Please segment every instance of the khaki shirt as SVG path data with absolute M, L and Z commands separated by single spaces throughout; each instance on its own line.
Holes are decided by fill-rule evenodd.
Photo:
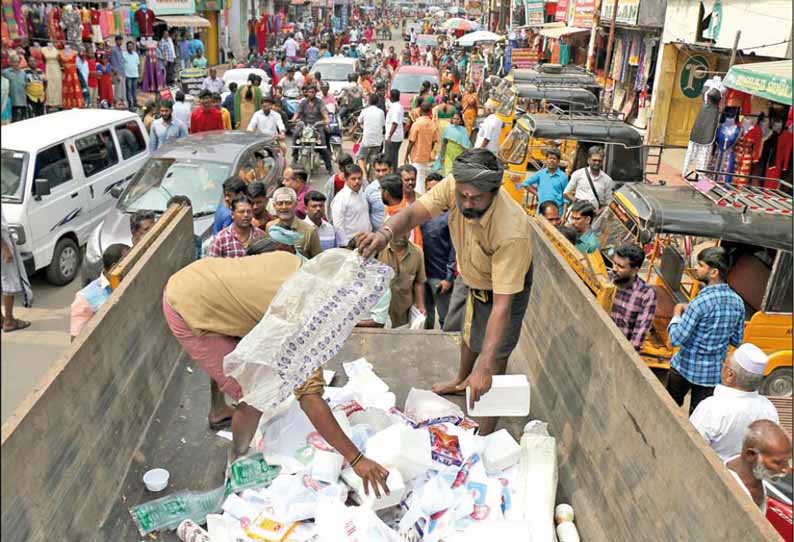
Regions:
M 434 218 L 449 210 L 449 230 L 457 255 L 458 271 L 469 288 L 492 291 L 496 294 L 516 294 L 524 289 L 525 278 L 531 263 L 530 219 L 524 211 L 507 193 L 504 189 L 500 189 L 490 207 L 479 220 L 464 219 L 456 204 L 454 179 L 451 174 L 418 200 Z
M 389 314 L 393 328 L 409 323 L 409 310 L 414 303 L 414 284 L 424 284 L 426 280 L 423 251 L 409 242 L 406 249 L 401 258 L 397 256 L 396 252 L 389 246 L 380 253 L 379 260 L 387 264 L 394 269 L 395 274 L 390 283 L 391 299 Z
M 320 239 L 316 228 L 302 220 L 294 217 L 290 228 L 304 235 L 302 239 L 295 248 L 300 251 L 302 255 L 308 258 L 312 258 L 321 252 Z M 274 219 L 267 223 L 265 230 L 269 231 L 272 226 L 281 224 L 279 219 Z
M 204 258 L 196 261 L 172 275 L 166 286 L 165 295 L 168 302 L 197 336 L 213 333 L 234 337 L 245 337 L 263 317 L 281 285 L 302 266 L 300 258 L 287 252 L 278 251 L 259 255 L 236 258 Z
M 304 384 L 294 390 L 295 397 L 299 400 L 304 396 L 313 394 L 322 395 L 324 391 L 325 384 L 322 366 L 312 373 Z

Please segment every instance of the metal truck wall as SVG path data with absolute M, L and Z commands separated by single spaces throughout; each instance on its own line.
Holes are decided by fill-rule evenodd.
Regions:
M 193 258 L 194 244 L 191 210 L 182 211 L 154 242 L 64 355 L 48 372 L 37 387 L 2 427 L 2 504 L 2 540 L 24 542 L 60 540 L 95 540 L 98 527 L 115 499 L 130 463 L 173 371 L 181 349 L 171 334 L 162 314 L 162 292 L 168 278 Z
M 558 439 L 559 481 L 558 499 L 573 504 L 580 533 L 588 542 L 693 541 L 743 542 L 781 539 L 726 471 L 717 456 L 705 443 L 624 338 L 616 339 L 617 329 L 571 269 L 534 225 L 534 271 L 532 292 L 519 344 L 510 361 L 509 372 L 526 372 L 531 382 L 530 417 L 549 422 L 549 430 Z

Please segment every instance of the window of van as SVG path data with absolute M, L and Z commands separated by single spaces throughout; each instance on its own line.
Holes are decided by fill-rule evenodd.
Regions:
M 139 124 L 133 120 L 115 127 L 116 135 L 118 139 L 123 159 L 126 160 L 146 150 L 146 143 L 141 131 Z
M 85 176 L 90 177 L 118 163 L 118 156 L 112 136 L 109 130 L 105 130 L 76 140 L 75 143 L 82 165 Z
M 71 180 L 73 176 L 64 144 L 59 144 L 39 152 L 35 160 L 34 180 L 42 178 L 48 180 L 51 189 Z

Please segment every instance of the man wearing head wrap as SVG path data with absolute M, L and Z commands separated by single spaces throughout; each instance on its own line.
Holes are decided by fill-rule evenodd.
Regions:
M 281 238 L 283 239 L 284 232 L 290 232 L 297 235 L 294 245 L 298 252 L 306 258 L 312 258 L 321 252 L 319 236 L 315 227 L 296 217 L 297 197 L 295 191 L 291 188 L 285 186 L 277 189 L 274 193 L 273 200 L 277 218 L 267 223 L 266 228 L 268 235 L 272 237 L 271 230 L 276 225 L 284 230 Z
M 184 350 L 211 378 L 211 405 L 208 420 L 211 429 L 216 430 L 231 425 L 234 439 L 233 459 L 248 446 L 261 413 L 243 401 L 243 388 L 238 380 L 224 371 L 224 360 L 264 317 L 279 290 L 302 266 L 302 260 L 289 252 L 284 244 L 272 238 L 261 238 L 249 244 L 247 256 L 239 258 L 205 258 L 194 262 L 174 274 L 169 280 L 163 293 L 163 312 L 171 331 Z M 323 398 L 324 382 L 321 366 L 301 384 L 294 388 L 293 393 L 300 406 L 321 436 L 350 462 L 355 462 L 354 470 L 364 481 L 365 488 L 369 485 L 379 494 L 377 486 L 387 489 L 385 482 L 389 472 L 363 455 L 356 461 L 359 451 L 341 429 Z M 239 402 L 237 409 L 226 404 L 225 394 Z
M 750 343 L 744 343 L 729 355 L 721 370 L 721 384 L 716 385 L 713 396 L 703 400 L 697 407 L 691 416 L 690 421 L 720 457 L 724 461 L 740 453 L 746 429 L 752 422 L 761 419 L 767 419 L 779 423 L 778 412 L 770 400 L 758 393 L 758 389 L 763 379 L 768 360 L 767 355 L 758 347 Z
M 467 298 L 466 303 L 459 310 L 465 312 L 461 346 L 461 356 L 457 377 L 451 382 L 433 386 L 433 391 L 442 394 L 461 393 L 470 388 L 472 405 L 490 388 L 493 374 L 504 374 L 508 358 L 517 343 L 531 288 L 531 250 L 529 218 L 517 203 L 501 188 L 503 168 L 496 156 L 486 149 L 477 148 L 464 151 L 453 164 L 453 173 L 414 203 L 392 216 L 385 226 L 361 240 L 360 245 L 365 257 L 380 253 L 393 238 L 407 234 L 410 230 L 447 211 L 450 235 L 457 254 L 458 269 Z M 494 429 L 498 418 L 485 418 L 480 425 L 480 431 L 485 435 Z M 457 316 L 450 311 L 446 318 L 454 322 Z

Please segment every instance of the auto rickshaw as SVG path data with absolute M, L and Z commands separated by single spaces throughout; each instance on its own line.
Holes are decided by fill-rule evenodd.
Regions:
M 651 369 L 665 371 L 675 350 L 670 343 L 667 329 L 675 304 L 690 302 L 702 287 L 694 275 L 697 253 L 708 246 L 720 245 L 727 251 L 731 265 L 726 282 L 745 301 L 746 314 L 744 340 L 761 348 L 769 357 L 761 392 L 767 395 L 790 395 L 792 389 L 792 198 L 781 191 L 752 187 L 735 187 L 714 183 L 701 175 L 698 180 L 683 186 L 667 187 L 638 184 L 625 185 L 615 192 L 613 202 L 594 224 L 601 243 L 601 254 L 608 262 L 619 244 L 630 242 L 645 246 L 649 256 L 641 277 L 657 291 L 657 306 L 653 324 L 643 345 L 641 357 Z M 604 309 L 611 310 L 611 301 Z
M 605 148 L 603 170 L 618 184 L 644 181 L 647 149 L 643 144 L 642 135 L 634 128 L 615 117 L 599 114 L 570 112 L 566 113 L 558 112 L 553 114 L 530 114 L 519 118 L 501 146 L 500 157 L 507 166 L 504 175 L 504 186 L 513 198 L 525 207 L 530 214 L 534 214 L 536 205 L 529 198 L 529 194 L 517 185 L 525 180 L 528 172 L 539 170 L 543 167 L 546 150 L 551 147 L 559 149 L 562 156 L 560 165 L 569 175 L 587 164 L 587 152 L 591 146 L 598 145 Z

